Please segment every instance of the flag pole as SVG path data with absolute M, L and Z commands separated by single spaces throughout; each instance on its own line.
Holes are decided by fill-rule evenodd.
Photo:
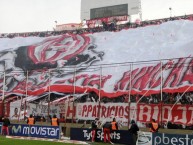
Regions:
M 100 116 L 101 102 L 101 91 L 102 77 L 102 67 L 100 64 L 100 74 L 99 87 L 99 93 L 98 97 L 99 95 L 98 104 L 98 115 L 97 116 L 99 119 L 99 121 L 101 117 Z
M 25 93 L 26 98 L 24 108 L 24 118 L 25 120 L 26 110 L 27 106 L 26 108 L 26 102 L 28 94 L 28 70 L 26 73 L 26 89 L 25 87 L 26 91 L 26 95 Z
M 161 109 L 160 107 L 161 111 L 160 109 L 161 115 L 161 125 L 163 125 L 163 113 L 162 115 L 163 111 L 163 65 L 162 61 L 160 61 L 161 65 L 160 72 L 161 70 L 161 80 L 160 89 L 161 93 L 160 91 L 161 95 L 160 98 L 161 96 Z
M 48 95 L 48 118 L 50 115 L 50 69 L 48 70 L 49 76 L 48 89 L 49 94 Z
M 5 69 L 4 71 L 3 84 L 3 88 L 2 97 L 2 101 L 3 107 L 2 108 L 3 112 L 2 110 L 3 114 L 3 117 L 5 115 L 5 111 L 3 110 L 5 110 L 4 106 L 5 96 L 5 84 L 6 86 L 5 82 L 6 84 L 5 79 Z
M 128 101 L 128 106 L 129 110 L 128 117 L 128 128 L 129 126 L 130 122 L 131 118 L 130 120 L 131 107 L 130 109 L 131 103 L 131 96 L 132 86 L 131 82 L 132 78 L 131 80 L 132 75 L 132 71 L 133 67 L 132 69 L 133 65 L 131 62 L 130 67 L 130 76 L 129 83 L 130 81 L 129 86 L 129 94 L 128 98 L 129 96 Z
M 74 106 L 74 98 L 76 91 L 76 66 L 75 64 L 74 70 L 73 83 L 73 105 L 72 103 L 73 108 L 72 119 L 72 123 L 74 123 L 75 107 Z M 70 101 L 70 100 L 69 99 L 69 101 Z

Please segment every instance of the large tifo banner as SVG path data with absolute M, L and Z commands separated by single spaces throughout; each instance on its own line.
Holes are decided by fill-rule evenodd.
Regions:
M 138 143 L 136 144 L 141 145 L 193 145 L 193 135 L 183 134 L 185 135 L 179 134 L 173 134 L 157 133 L 152 133 L 144 132 L 140 132 L 138 136 Z
M 124 130 L 119 130 L 115 132 L 113 132 L 110 134 L 111 140 L 111 142 L 119 144 L 123 144 L 132 145 L 133 139 L 132 141 L 132 136 L 128 131 Z M 73 140 L 87 141 L 91 141 L 92 137 L 91 129 L 81 128 L 71 128 L 70 139 Z M 102 130 L 100 129 L 98 129 L 96 133 L 96 136 L 95 141 L 98 142 L 103 142 L 104 140 L 104 134 Z
M 0 136 L 2 133 L 2 129 L 3 123 L 0 122 Z
M 43 138 L 58 139 L 60 138 L 60 129 L 59 127 L 49 126 L 43 126 L 33 125 L 33 126 L 18 124 L 11 124 L 12 127 L 9 130 L 10 135 L 14 136 L 18 136 L 33 137 Z
M 6 81 L 6 86 L 3 90 L 7 97 L 10 94 L 20 94 L 25 95 L 27 90 L 28 95 L 36 96 L 41 95 L 49 91 L 54 92 L 60 92 L 68 94 L 76 92 L 81 93 L 94 91 L 102 97 L 107 97 L 111 98 L 127 94 L 129 92 L 133 95 L 137 94 L 148 95 L 159 93 L 161 87 L 163 92 L 181 92 L 193 90 L 193 73 L 192 69 L 193 61 L 192 55 L 193 49 L 193 21 L 181 20 L 164 23 L 160 25 L 144 27 L 135 29 L 123 30 L 119 32 L 105 32 L 90 34 L 65 34 L 56 36 L 42 37 L 28 37 L 24 38 L 20 37 L 10 39 L 8 38 L 0 38 L 0 70 L 4 70 L 6 73 L 0 75 L 0 86 L 2 87 Z M 100 64 L 108 64 L 108 67 Z M 134 62 L 132 63 L 125 63 L 127 62 Z

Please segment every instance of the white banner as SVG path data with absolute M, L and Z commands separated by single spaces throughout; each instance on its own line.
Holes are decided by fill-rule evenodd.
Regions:
M 59 118 L 63 117 L 68 119 L 72 119 L 73 111 L 73 103 L 67 102 L 66 103 L 50 104 L 49 116 L 50 114 L 51 116 L 55 115 Z M 37 116 L 37 115 L 40 116 L 44 116 L 44 117 L 48 116 L 48 104 L 37 104 L 29 103 L 28 105 L 28 109 L 27 113 L 28 117 L 30 114 Z
M 18 100 L 10 103 L 10 115 L 9 116 L 10 120 L 19 120 L 24 119 L 25 113 L 27 112 L 24 111 L 25 107 L 25 99 L 21 100 L 23 99 L 19 100 Z
M 70 30 L 75 30 L 80 28 L 80 24 L 78 23 L 69 23 L 71 24 L 66 24 L 56 25 L 56 31 Z
M 128 117 L 136 120 L 135 110 L 131 109 L 134 108 L 135 104 L 135 103 L 130 104 L 131 110 L 129 115 L 129 108 L 128 103 L 106 103 L 108 104 L 102 103 L 99 106 L 99 103 L 86 102 L 88 103 L 78 103 L 77 105 L 76 116 L 78 119 L 87 120 L 93 120 L 97 117 L 101 118 L 100 119 L 100 120 L 111 121 L 115 117 L 118 122 L 123 122 L 121 123 L 127 124 L 128 122 Z M 100 116 L 97 115 L 100 114 Z

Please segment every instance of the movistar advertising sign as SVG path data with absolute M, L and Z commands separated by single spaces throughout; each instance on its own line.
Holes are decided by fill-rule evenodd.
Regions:
M 31 137 L 46 138 L 50 138 L 59 139 L 60 137 L 60 129 L 59 127 L 47 126 L 43 126 L 33 125 L 33 126 L 17 124 L 11 124 L 12 128 L 10 128 L 9 133 L 10 131 L 10 135 L 17 136 L 24 136 Z
M 0 134 L 2 134 L 2 127 L 3 123 L 0 122 Z

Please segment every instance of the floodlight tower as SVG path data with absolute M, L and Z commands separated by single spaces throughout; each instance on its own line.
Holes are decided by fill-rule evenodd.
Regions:
M 170 13 L 170 19 L 172 16 L 172 9 L 173 8 L 169 7 Z
M 141 0 L 139 0 L 139 15 L 141 22 L 142 20 L 142 11 Z

